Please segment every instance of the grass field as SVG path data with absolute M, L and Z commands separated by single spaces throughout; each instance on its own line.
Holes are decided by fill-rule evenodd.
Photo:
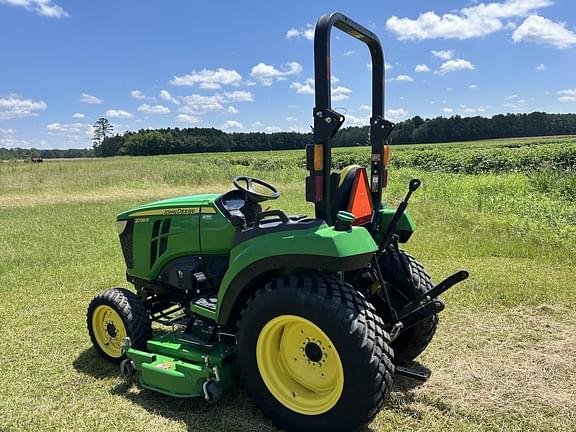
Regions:
M 409 206 L 419 228 L 406 248 L 425 264 L 436 281 L 460 268 L 468 268 L 472 278 L 443 296 L 448 305 L 430 348 L 417 361 L 432 372 L 431 380 L 421 386 L 399 379 L 385 408 L 368 427 L 374 431 L 576 431 L 576 277 L 576 175 L 571 166 L 531 160 L 526 169 L 487 166 L 472 175 L 464 173 L 451 166 L 440 163 L 431 168 L 415 168 L 419 152 L 432 151 L 448 160 L 467 159 L 471 152 L 488 152 L 504 159 L 549 158 L 576 146 L 574 138 L 549 138 L 401 147 L 392 154 L 399 162 L 391 173 L 385 201 L 396 205 L 411 177 L 420 177 L 424 182 Z M 203 400 L 177 400 L 123 383 L 115 367 L 102 362 L 91 347 L 85 326 L 85 310 L 92 296 L 108 287 L 125 286 L 123 264 L 114 224 L 115 215 L 128 207 L 171 195 L 230 190 L 232 175 L 255 175 L 279 185 L 283 195 L 277 206 L 287 211 L 313 213 L 304 199 L 303 151 L 171 156 L 47 162 L 43 164 L 0 163 L 0 333 L 2 337 L 0 392 L 0 431 L 43 430 L 265 431 L 274 429 L 240 387 L 229 392 L 217 406 L 207 406 Z M 342 163 L 368 157 L 368 149 L 338 149 L 334 159 Z

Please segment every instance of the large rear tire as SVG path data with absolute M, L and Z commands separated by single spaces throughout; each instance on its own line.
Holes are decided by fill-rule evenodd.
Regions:
M 415 258 L 406 252 L 391 246 L 381 257 L 379 263 L 383 274 L 384 280 L 392 285 L 390 292 L 390 299 L 395 309 L 400 312 L 410 300 L 420 296 L 433 288 L 433 284 L 429 275 Z M 420 355 L 427 347 L 431 341 L 436 331 L 438 322 L 438 315 L 435 314 L 417 325 L 401 333 L 391 345 L 395 353 L 395 360 L 397 364 L 407 364 Z
M 249 300 L 241 315 L 238 338 L 239 364 L 247 390 L 260 408 L 278 427 L 301 431 L 354 431 L 365 425 L 377 414 L 390 392 L 394 370 L 388 334 L 384 331 L 384 324 L 372 305 L 359 293 L 340 279 L 320 273 L 297 273 L 271 281 Z
M 144 348 L 147 342 L 152 336 L 151 322 L 147 311 L 142 301 L 137 295 L 126 289 L 120 288 L 114 288 L 105 291 L 97 295 L 90 303 L 87 313 L 87 326 L 91 340 L 96 350 L 105 360 L 115 363 L 119 363 L 125 359 L 121 345 L 124 337 L 129 337 L 133 347 L 140 349 Z

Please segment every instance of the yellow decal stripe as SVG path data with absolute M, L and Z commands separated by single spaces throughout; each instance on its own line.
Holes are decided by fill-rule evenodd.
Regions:
M 204 214 L 216 214 L 216 209 L 212 207 L 202 207 L 201 209 L 201 213 Z
M 199 207 L 182 207 L 180 208 L 174 208 L 160 209 L 140 211 L 130 214 L 130 217 L 153 216 L 169 216 L 188 215 L 192 215 L 197 214 L 201 211 Z

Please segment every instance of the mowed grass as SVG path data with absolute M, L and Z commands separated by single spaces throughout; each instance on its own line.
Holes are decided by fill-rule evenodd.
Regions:
M 0 392 L 0 430 L 64 430 L 247 431 L 276 430 L 260 413 L 241 387 L 229 391 L 217 406 L 209 406 L 202 400 L 178 400 L 123 383 L 116 367 L 102 362 L 92 348 L 86 331 L 85 310 L 93 295 L 113 286 L 126 286 L 123 263 L 114 224 L 115 215 L 126 208 L 163 197 L 202 192 L 223 192 L 231 188 L 232 175 L 253 175 L 276 183 L 284 194 L 275 206 L 290 212 L 312 214 L 312 207 L 304 201 L 303 152 L 264 152 L 69 161 L 49 161 L 42 164 L 0 163 L 0 334 L 2 338 Z M 436 282 L 460 268 L 468 268 L 472 278 L 442 296 L 447 303 L 438 332 L 429 348 L 418 360 L 420 367 L 433 371 L 429 381 L 421 385 L 397 378 L 392 396 L 368 429 L 375 431 L 483 430 L 490 431 L 576 431 L 576 311 L 576 265 L 576 206 L 570 194 L 575 174 L 544 172 L 463 175 L 403 168 L 392 170 L 385 200 L 395 206 L 411 177 L 421 177 L 424 186 L 415 194 L 409 208 L 419 227 L 406 248 L 425 264 Z M 508 141 L 477 144 L 492 148 L 515 146 Z M 336 154 L 357 153 L 368 149 L 338 149 Z M 458 145 L 442 144 L 444 151 L 457 151 Z M 408 152 L 419 147 L 405 146 Z

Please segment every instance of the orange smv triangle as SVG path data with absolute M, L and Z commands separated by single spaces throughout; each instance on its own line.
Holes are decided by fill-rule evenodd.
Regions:
M 356 218 L 352 225 L 361 225 L 371 221 L 373 208 L 372 200 L 369 188 L 367 174 L 365 168 L 361 168 L 356 171 L 356 174 L 352 188 L 348 207 L 348 211 L 354 214 Z

